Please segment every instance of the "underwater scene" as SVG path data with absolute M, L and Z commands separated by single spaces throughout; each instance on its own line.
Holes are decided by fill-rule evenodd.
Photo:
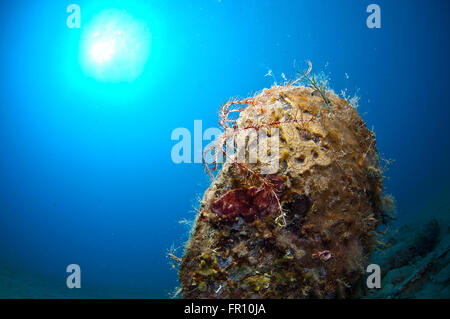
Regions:
M 448 78 L 450 71 L 450 1 L 386 0 L 278 0 L 111 0 L 31 1 L 20 0 L 1 3 L 0 71 L 0 299 L 404 299 L 450 299 L 450 166 Z

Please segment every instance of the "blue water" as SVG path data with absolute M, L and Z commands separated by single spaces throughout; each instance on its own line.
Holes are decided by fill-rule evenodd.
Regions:
M 361 96 L 359 111 L 376 134 L 379 151 L 387 158 L 396 159 L 386 179 L 387 191 L 397 198 L 399 223 L 427 213 L 426 207 L 433 201 L 445 202 L 449 194 L 449 152 L 448 123 L 450 112 L 448 86 L 450 47 L 448 42 L 450 1 L 375 1 L 381 8 L 382 29 L 368 29 L 366 7 L 374 1 L 233 1 L 229 0 L 169 1 L 75 1 L 81 8 L 81 29 L 69 29 L 66 25 L 68 1 L 17 1 L 0 4 L 1 37 L 0 74 L 0 276 L 1 297 L 67 297 L 166 298 L 177 284 L 177 275 L 165 255 L 171 245 L 180 246 L 186 239 L 188 229 L 179 224 L 178 220 L 194 218 L 193 208 L 209 183 L 201 164 L 176 164 L 171 161 L 172 131 L 183 126 L 193 132 L 194 120 L 202 120 L 204 129 L 217 126 L 217 108 L 231 96 L 246 96 L 273 84 L 274 78 L 263 76 L 271 69 L 277 81 L 282 81 L 282 72 L 289 78 L 295 77 L 295 67 L 303 69 L 305 60 L 311 60 L 315 71 L 330 75 L 335 92 L 346 89 Z M 79 41 L 85 24 L 104 8 L 124 9 L 133 16 L 146 22 L 152 35 L 150 56 L 141 76 L 133 82 L 119 83 L 98 82 L 84 74 L 79 61 Z M 82 270 L 82 289 L 66 289 L 66 265 L 79 264 Z

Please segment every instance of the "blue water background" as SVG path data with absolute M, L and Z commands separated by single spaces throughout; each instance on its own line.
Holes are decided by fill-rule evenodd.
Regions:
M 278 82 L 282 81 L 281 73 L 292 79 L 295 75 L 294 61 L 301 70 L 305 60 L 312 60 L 314 71 L 329 74 L 336 92 L 346 88 L 361 96 L 359 111 L 376 134 L 378 150 L 387 158 L 396 159 L 386 179 L 387 192 L 396 196 L 400 223 L 430 213 L 429 206 L 448 205 L 450 171 L 448 167 L 449 150 L 448 125 L 450 110 L 448 83 L 449 69 L 449 1 L 376 1 L 382 9 L 382 29 L 368 29 L 366 7 L 373 1 L 205 1 L 76 1 L 82 9 L 82 25 L 104 8 L 126 9 L 132 15 L 147 22 L 152 34 L 151 54 L 143 75 L 132 83 L 100 83 L 84 75 L 78 62 L 80 30 L 66 28 L 66 1 L 4 1 L 0 6 L 1 35 L 0 66 L 0 264 L 8 285 L 0 292 L 2 297 L 67 297 L 166 298 L 177 284 L 177 275 L 164 254 L 173 245 L 178 248 L 186 239 L 188 229 L 177 221 L 193 218 L 197 200 L 209 184 L 201 164 L 174 164 L 171 159 L 171 133 L 175 128 L 186 127 L 193 133 L 194 120 L 203 120 L 203 129 L 217 126 L 217 108 L 231 96 L 246 96 L 273 84 L 275 79 L 263 76 L 271 69 Z M 78 263 L 82 270 L 82 289 L 69 290 L 65 287 L 66 265 Z

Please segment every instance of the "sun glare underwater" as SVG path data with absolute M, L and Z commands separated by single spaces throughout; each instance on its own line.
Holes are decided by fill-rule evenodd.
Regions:
M 134 19 L 131 15 L 123 11 L 111 9 L 103 11 L 94 17 L 90 23 L 84 28 L 80 47 L 80 61 L 86 74 L 91 76 L 100 81 L 113 82 L 132 81 L 141 75 L 149 55 L 151 34 L 145 22 Z
M 21 0 L 1 3 L 0 76 L 0 298 L 167 298 L 178 292 L 187 297 L 260 296 L 298 297 L 300 292 L 305 294 L 331 296 L 361 273 L 363 260 L 380 265 L 383 272 L 381 290 L 360 289 L 365 298 L 450 298 L 448 259 L 450 192 L 448 121 L 450 110 L 447 94 L 450 70 L 449 1 L 379 0 L 381 25 L 371 29 L 367 21 L 372 1 L 204 0 L 195 1 L 87 0 L 72 2 Z M 299 113 L 289 111 L 301 106 L 302 126 L 284 130 L 293 140 L 281 140 L 280 175 L 259 176 L 230 169 L 211 181 L 201 155 L 217 131 L 243 129 L 230 118 L 242 116 L 249 129 L 299 122 Z M 81 288 L 67 288 L 68 264 L 81 268 Z M 282 86 L 306 74 L 309 60 L 313 64 L 307 88 Z M 376 219 L 387 217 L 373 212 L 394 209 L 390 226 L 377 228 Z M 272 207 L 281 211 L 272 224 Z M 298 289 L 304 280 L 312 283 L 308 289 Z M 184 246 L 192 237 L 198 245 Z M 245 104 L 246 112 L 233 112 L 240 107 Z

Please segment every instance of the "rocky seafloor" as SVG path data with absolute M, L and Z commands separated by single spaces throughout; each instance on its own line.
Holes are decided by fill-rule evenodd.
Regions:
M 446 299 L 450 298 L 450 206 L 446 205 L 436 213 L 402 225 L 390 231 L 379 240 L 386 245 L 372 254 L 371 262 L 380 265 L 382 277 L 381 289 L 373 289 L 368 292 L 367 298 L 420 298 L 437 298 Z

